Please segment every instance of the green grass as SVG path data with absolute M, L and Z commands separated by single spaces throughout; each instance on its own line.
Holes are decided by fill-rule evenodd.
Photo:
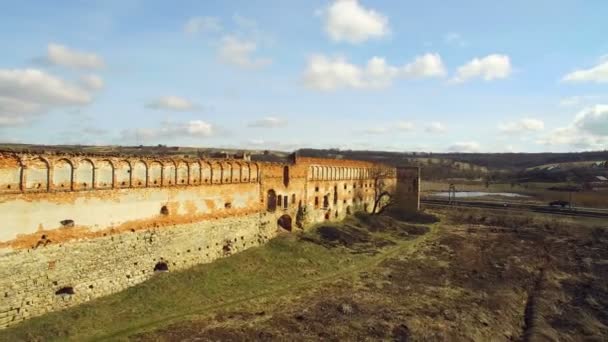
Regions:
M 345 248 L 327 248 L 315 243 L 301 241 L 296 235 L 284 235 L 272 240 L 264 246 L 256 247 L 230 257 L 218 260 L 209 264 L 200 265 L 184 271 L 160 274 L 141 284 L 119 293 L 59 312 L 52 313 L 31 319 L 19 325 L 0 332 L 0 340 L 13 341 L 55 341 L 122 340 L 135 333 L 161 327 L 175 322 L 209 314 L 220 309 L 235 305 L 243 305 L 259 299 L 272 300 L 303 288 L 318 286 L 320 282 L 344 275 L 374 264 L 395 253 L 415 245 L 419 239 L 407 242 L 403 241 L 392 247 L 382 249 L 378 255 L 356 254 Z M 353 217 L 347 223 L 359 223 Z M 305 234 L 316 234 L 312 231 Z

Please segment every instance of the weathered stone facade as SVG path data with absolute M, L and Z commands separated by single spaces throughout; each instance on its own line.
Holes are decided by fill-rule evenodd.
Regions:
M 6 152 L 0 155 L 0 275 L 0 329 L 28 318 L 67 307 L 122 290 L 145 280 L 160 271 L 176 270 L 211 261 L 263 243 L 282 230 L 288 231 L 326 220 L 339 220 L 356 211 L 370 209 L 374 199 L 374 170 L 381 168 L 390 172 L 383 174 L 383 183 L 389 188 L 399 190 L 400 204 L 407 210 L 416 210 L 418 206 L 418 187 L 400 186 L 400 178 L 412 185 L 418 181 L 418 169 L 401 170 L 359 161 L 301 158 L 295 158 L 289 163 L 256 163 L 243 160 L 211 159 L 130 158 L 98 156 L 39 155 Z

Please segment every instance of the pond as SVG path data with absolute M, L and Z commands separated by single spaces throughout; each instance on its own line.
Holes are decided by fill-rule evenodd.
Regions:
M 515 198 L 530 197 L 525 195 L 515 193 L 501 192 L 478 192 L 472 191 L 470 192 L 460 191 L 455 192 L 456 198 L 469 198 L 476 197 L 491 196 L 495 196 L 510 197 Z M 432 194 L 432 196 L 445 197 L 449 197 L 449 192 L 438 192 Z

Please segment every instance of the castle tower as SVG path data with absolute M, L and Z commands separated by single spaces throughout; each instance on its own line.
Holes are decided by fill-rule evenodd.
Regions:
M 420 210 L 420 167 L 397 167 L 396 196 L 397 207 L 407 212 L 414 212 Z

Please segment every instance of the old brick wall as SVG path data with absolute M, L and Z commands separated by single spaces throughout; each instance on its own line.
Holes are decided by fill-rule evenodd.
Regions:
M 379 166 L 369 162 L 294 157 L 290 163 L 254 163 L 243 160 L 145 157 L 28 154 L 0 153 L 0 300 L 0 328 L 46 312 L 54 311 L 122 290 L 145 280 L 167 267 L 171 271 L 214 260 L 263 243 L 282 231 L 304 228 L 318 222 L 339 220 L 357 211 L 370 211 L 374 200 L 374 183 L 372 171 Z M 418 189 L 400 187 L 400 182 L 418 182 L 418 172 L 411 171 L 393 172 L 384 180 L 391 190 L 396 184 L 408 201 L 404 208 L 416 209 Z

